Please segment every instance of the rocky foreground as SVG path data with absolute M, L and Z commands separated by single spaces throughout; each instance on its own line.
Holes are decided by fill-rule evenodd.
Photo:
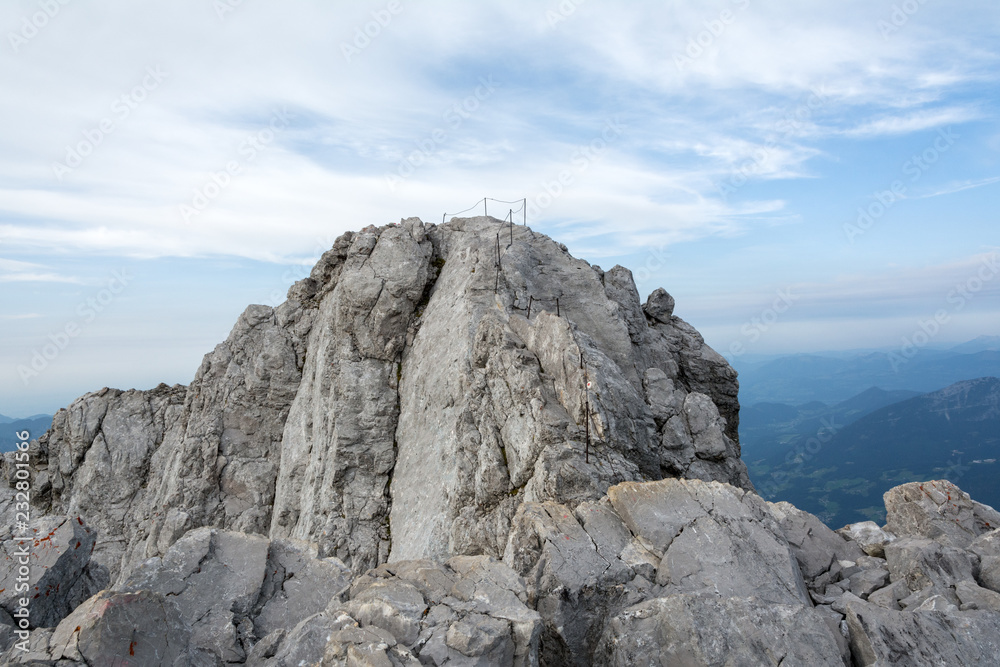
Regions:
M 787 503 L 770 504 L 755 494 L 739 455 L 736 374 L 673 309 L 673 298 L 659 289 L 642 304 L 628 270 L 593 267 L 543 235 L 483 217 L 427 226 L 418 219 L 344 235 L 278 308 L 252 306 L 202 364 L 191 385 L 87 394 L 56 415 L 51 430 L 31 445 L 33 519 L 27 531 L 16 529 L 13 488 L 0 499 L 7 534 L 0 534 L 0 643 L 4 664 L 107 665 L 882 665 L 997 664 L 1000 647 L 1000 515 L 947 481 L 906 484 L 886 493 L 887 525 L 855 524 L 836 532 Z M 19 558 L 31 551 L 29 615 L 21 619 Z M 1 472 L 15 485 L 13 455 L 6 455 Z

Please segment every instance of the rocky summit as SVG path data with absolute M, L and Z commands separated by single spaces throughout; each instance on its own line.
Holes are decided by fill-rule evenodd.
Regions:
M 903 485 L 886 493 L 887 525 L 855 524 L 836 532 L 788 503 L 769 504 L 756 494 L 739 454 L 737 374 L 692 327 L 673 314 L 674 299 L 660 288 L 642 302 L 627 268 L 605 270 L 569 255 L 565 246 L 526 227 L 477 216 L 432 226 L 415 218 L 342 235 L 279 307 L 249 306 L 227 338 L 206 356 L 190 385 L 126 391 L 105 388 L 75 400 L 30 447 L 31 523 L 18 527 L 16 453 L 4 455 L 0 576 L 0 648 L 4 664 L 67 665 L 785 665 L 996 665 L 1000 645 L 1000 515 L 945 480 Z M 31 552 L 28 575 L 20 565 L 24 550 Z

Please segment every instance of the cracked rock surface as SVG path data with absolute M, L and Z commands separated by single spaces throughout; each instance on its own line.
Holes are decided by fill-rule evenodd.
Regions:
M 148 558 L 162 556 L 187 530 L 206 527 L 316 543 L 321 557 L 334 556 L 358 574 L 387 561 L 469 554 L 503 555 L 513 514 L 523 502 L 555 501 L 573 506 L 601 498 L 614 483 L 686 476 L 752 488 L 739 454 L 736 374 L 694 329 L 673 314 L 673 299 L 661 288 L 642 304 L 629 271 L 619 266 L 607 271 L 570 256 L 562 245 L 525 227 L 506 228 L 507 240 L 497 251 L 498 220 L 481 216 L 431 226 L 415 218 L 342 235 L 279 307 L 248 306 L 225 341 L 205 357 L 191 384 L 142 391 L 106 389 L 81 397 L 55 416 L 52 428 L 33 445 L 37 513 L 81 517 L 98 532 L 93 559 L 119 585 Z M 9 481 L 14 462 L 8 454 L 4 472 Z
M 0 535 L 0 660 L 5 664 L 261 665 L 782 665 L 995 664 L 1000 616 L 1000 515 L 944 480 L 907 484 L 886 492 L 887 526 L 866 522 L 834 531 L 788 503 L 768 503 L 756 495 L 740 457 L 737 373 L 674 310 L 674 298 L 660 288 L 642 302 L 627 268 L 606 270 L 570 256 L 565 246 L 531 230 L 480 216 L 431 226 L 415 218 L 343 234 L 279 307 L 248 306 L 225 341 L 205 356 L 190 385 L 126 391 L 106 388 L 84 396 L 56 414 L 51 430 L 32 443 L 31 610 L 27 629 L 19 626 L 20 532 Z M 15 526 L 17 506 L 12 487 L 0 494 L 0 516 Z M 14 454 L 0 458 L 0 478 L 17 485 Z

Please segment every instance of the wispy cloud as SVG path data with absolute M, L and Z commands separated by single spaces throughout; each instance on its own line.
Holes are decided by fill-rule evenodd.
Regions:
M 983 179 L 959 181 L 947 184 L 943 188 L 927 193 L 911 197 L 915 199 L 923 199 L 951 194 L 980 187 L 1000 182 L 1000 176 Z
M 47 270 L 49 267 L 36 263 L 0 258 L 0 282 L 41 282 L 82 284 L 81 279 L 71 276 L 66 276 Z
M 940 109 L 931 109 L 904 115 L 887 116 L 868 121 L 856 127 L 844 131 L 845 136 L 867 138 L 880 136 L 904 134 L 951 125 L 955 125 L 982 118 L 982 113 L 974 109 L 963 107 L 951 107 Z

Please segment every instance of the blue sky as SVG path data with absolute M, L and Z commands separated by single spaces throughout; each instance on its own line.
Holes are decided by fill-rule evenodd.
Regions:
M 574 254 L 606 268 L 619 263 L 632 269 L 642 295 L 661 285 L 677 297 L 677 311 L 726 356 L 901 346 L 937 315 L 942 320 L 924 345 L 942 346 L 1000 332 L 997 203 L 1000 198 L 1000 5 L 992 1 L 698 2 L 327 2 L 240 0 L 121 1 L 9 0 L 0 7 L 0 365 L 0 413 L 16 416 L 54 410 L 90 389 L 190 382 L 203 354 L 223 339 L 247 303 L 278 303 L 289 285 L 344 231 L 416 215 L 431 223 L 484 197 L 529 200 L 529 224 L 566 243 Z

